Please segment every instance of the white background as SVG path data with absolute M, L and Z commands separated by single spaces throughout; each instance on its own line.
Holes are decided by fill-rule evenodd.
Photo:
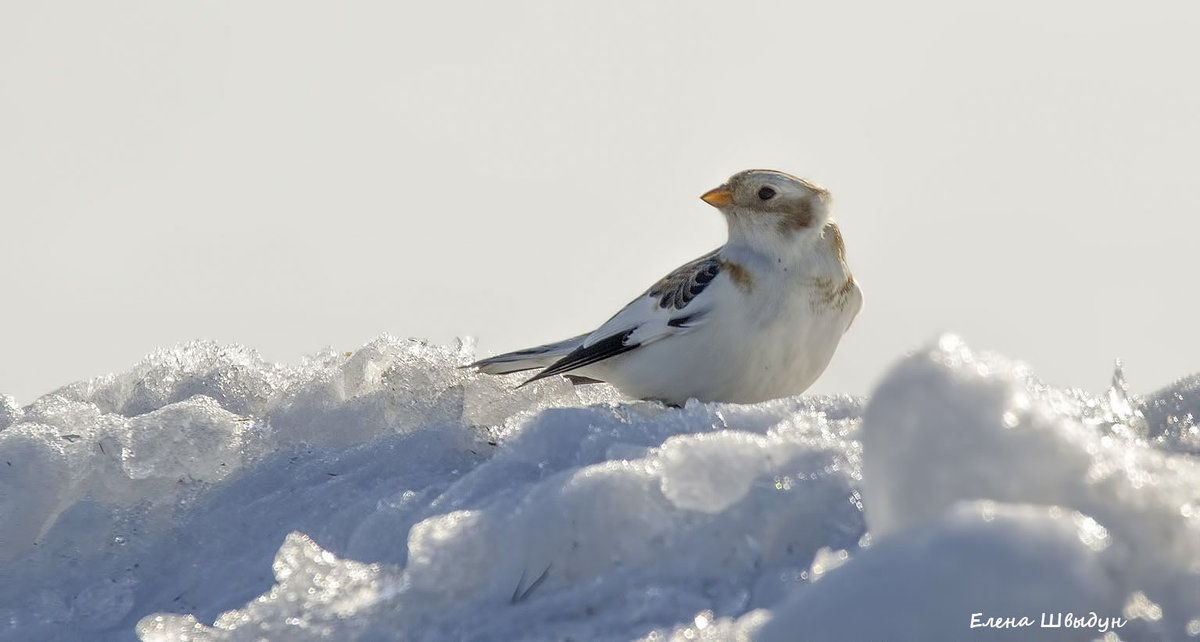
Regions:
M 1024 359 L 1053 384 L 1103 389 L 1119 356 L 1136 391 L 1147 392 L 1195 369 L 1196 354 L 1179 348 L 1195 333 L 1200 154 L 1200 12 L 1192 2 L 1117 9 L 1114 3 L 812 3 L 604 3 L 186 2 L 74 1 L 0 4 L 0 390 L 24 401 L 72 381 L 127 367 L 152 349 L 196 338 L 243 343 L 285 363 L 329 345 L 346 351 L 385 331 L 443 342 L 473 334 L 483 354 L 524 347 L 591 329 L 669 269 L 724 242 L 721 217 L 695 197 L 740 169 L 766 166 L 805 176 L 830 189 L 867 304 L 815 391 L 865 393 L 890 361 L 944 330 Z

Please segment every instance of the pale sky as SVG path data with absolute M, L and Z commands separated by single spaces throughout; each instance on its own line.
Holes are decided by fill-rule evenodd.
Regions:
M 725 242 L 721 216 L 696 197 L 740 169 L 773 168 L 806 177 L 830 189 L 866 305 L 814 392 L 867 393 L 893 361 L 944 331 L 958 332 L 973 346 L 1021 358 L 1050 384 L 1103 390 L 1116 357 L 1123 358 L 1132 390 L 1145 393 L 1199 369 L 1196 242 L 1200 237 L 1200 82 L 1200 5 L 1105 3 L 906 3 L 526 2 L 431 3 L 210 0 L 195 2 L 65 0 L 0 4 L 0 388 L 23 404 L 66 383 L 127 368 L 154 349 L 201 337 L 253 346 L 271 360 L 291 363 L 326 346 L 349 351 L 383 332 L 444 342 L 475 335 L 482 354 L 527 347 L 592 329 L 670 269 Z

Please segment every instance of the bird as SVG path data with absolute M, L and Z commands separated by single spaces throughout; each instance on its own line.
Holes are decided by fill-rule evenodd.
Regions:
M 520 386 L 561 374 L 577 385 L 607 382 L 627 396 L 682 407 L 690 398 L 705 402 L 752 403 L 802 394 L 821 375 L 863 305 L 863 292 L 849 269 L 842 233 L 830 215 L 830 192 L 813 183 L 779 171 L 758 169 L 740 171 L 699 198 L 722 213 L 729 229 L 726 244 L 670 272 L 593 331 L 564 340 L 482 359 L 463 367 L 494 375 L 538 370 Z

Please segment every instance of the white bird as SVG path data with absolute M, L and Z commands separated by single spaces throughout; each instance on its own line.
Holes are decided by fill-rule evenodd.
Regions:
M 848 266 L 841 232 L 829 216 L 829 192 L 811 183 L 775 170 L 746 170 L 700 197 L 723 213 L 729 227 L 727 244 L 674 270 L 593 332 L 550 344 L 482 359 L 468 366 L 490 375 L 542 369 L 522 385 L 554 375 L 565 375 L 575 383 L 609 382 L 628 396 L 679 405 L 691 398 L 706 401 L 749 403 L 799 394 L 809 387 L 827 367 L 840 340 L 862 307 L 863 295 Z

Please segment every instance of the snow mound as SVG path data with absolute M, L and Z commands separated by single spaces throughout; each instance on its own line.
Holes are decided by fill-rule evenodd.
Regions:
M 197 342 L 157 352 L 128 372 L 70 385 L 21 408 L 9 397 L 0 402 L 0 639 L 161 640 L 500 640 L 519 639 L 682 640 L 1013 639 L 1094 639 L 1112 628 L 1124 639 L 1181 639 L 1200 633 L 1200 476 L 1196 460 L 1197 377 L 1140 400 L 1127 394 L 1118 369 L 1112 389 L 1100 395 L 1050 388 L 1004 358 L 974 353 L 952 336 L 899 361 L 866 404 L 847 396 L 795 398 L 750 405 L 689 403 L 684 409 L 622 400 L 607 386 L 574 387 L 556 378 L 515 390 L 519 377 L 486 377 L 458 368 L 473 357 L 470 345 L 442 347 L 384 336 L 351 353 L 322 353 L 291 367 L 269 364 L 246 348 Z M 1040 617 L 1082 614 L 1078 627 L 1041 628 Z M 991 630 L 1024 617 L 1034 626 Z
M 870 531 L 879 537 L 926 522 L 961 501 L 985 498 L 999 502 L 1048 504 L 1076 510 L 1101 522 L 1128 559 L 1114 567 L 1117 581 L 1130 593 L 1140 590 L 1164 608 L 1180 632 L 1200 611 L 1200 470 L 1194 457 L 1157 448 L 1145 437 L 1149 431 L 1142 416 L 1123 403 L 1089 406 L 1087 401 L 1051 391 L 1032 380 L 1020 367 L 998 358 L 980 359 L 958 340 L 946 338 L 934 348 L 900 363 L 877 388 L 863 418 L 864 490 Z M 1112 411 L 1124 407 L 1124 418 Z

